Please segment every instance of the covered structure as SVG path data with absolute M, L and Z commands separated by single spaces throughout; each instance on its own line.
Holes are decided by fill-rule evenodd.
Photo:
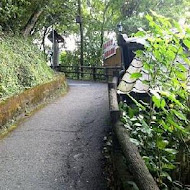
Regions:
M 149 81 L 150 79 L 149 75 L 148 74 L 144 69 L 143 71 L 143 66 L 141 62 L 136 58 L 135 57 L 135 51 L 138 50 L 142 50 L 144 49 L 144 45 L 146 42 L 144 38 L 129 38 L 125 35 L 121 34 L 118 37 L 118 45 L 120 46 L 122 55 L 122 64 L 123 70 L 120 72 L 118 90 L 118 94 L 124 95 L 125 97 L 125 94 L 130 93 L 138 99 L 140 98 L 147 97 L 147 93 L 149 89 L 149 86 L 142 82 L 145 81 Z M 139 73 L 141 77 L 130 77 L 135 73 Z
M 118 44 L 120 47 L 122 51 L 122 61 L 123 69 L 120 73 L 119 80 L 119 84 L 117 88 L 118 90 L 118 94 L 119 94 L 125 98 L 126 94 L 130 94 L 137 99 L 145 99 L 149 98 L 148 93 L 150 89 L 150 88 L 148 84 L 151 79 L 150 75 L 148 74 L 146 70 L 143 69 L 143 65 L 140 60 L 138 60 L 135 56 L 135 51 L 139 50 L 143 50 L 146 43 L 146 38 L 127 38 L 125 35 L 121 34 L 118 37 Z M 187 70 L 187 76 L 188 76 L 187 80 L 189 81 L 190 71 L 189 65 L 186 63 L 179 57 L 177 57 L 175 62 L 181 63 Z M 188 50 L 185 46 L 184 51 L 188 53 Z M 167 74 L 167 72 L 163 67 L 163 72 Z M 138 77 L 132 77 L 136 75 Z
M 52 43 L 52 48 L 51 63 L 52 67 L 54 67 L 54 68 L 59 65 L 59 43 L 64 43 L 64 39 L 61 35 L 56 32 L 58 31 L 52 30 L 48 36 L 48 38 Z

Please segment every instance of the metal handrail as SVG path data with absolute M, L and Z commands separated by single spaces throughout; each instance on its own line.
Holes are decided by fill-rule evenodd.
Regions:
M 60 72 L 64 72 L 69 78 L 69 74 L 73 74 L 75 76 L 71 76 L 79 79 L 84 79 L 85 77 L 89 77 L 95 81 L 98 80 L 104 81 L 108 81 L 112 79 L 112 78 L 115 74 L 116 71 L 117 73 L 123 68 L 120 66 L 112 66 L 108 67 L 102 66 L 103 67 L 97 66 L 86 66 L 68 65 L 60 65 L 55 68 L 55 69 Z M 85 71 L 86 68 L 86 73 Z

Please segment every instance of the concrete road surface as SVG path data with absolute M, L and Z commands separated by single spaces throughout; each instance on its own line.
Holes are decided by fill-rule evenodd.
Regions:
M 14 131 L 11 134 L 0 141 L 0 190 L 105 190 L 106 186 L 103 174 L 101 149 L 103 144 L 103 138 L 108 128 L 109 115 L 108 106 L 107 84 L 89 82 L 69 81 L 70 86 L 70 90 L 67 95 L 58 99 L 45 107 L 26 120 Z

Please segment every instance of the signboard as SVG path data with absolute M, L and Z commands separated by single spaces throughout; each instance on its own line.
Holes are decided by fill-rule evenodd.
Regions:
M 103 45 L 103 55 L 104 59 L 107 59 L 112 56 L 116 54 L 116 44 L 113 39 L 108 41 L 104 44 Z

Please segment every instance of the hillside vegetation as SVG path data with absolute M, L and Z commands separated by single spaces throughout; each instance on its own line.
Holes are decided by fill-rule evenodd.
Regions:
M 47 66 L 45 59 L 43 55 L 39 50 L 30 40 L 19 37 L 10 37 L 6 36 L 6 38 L 1 36 L 0 43 L 0 100 L 8 97 L 29 88 L 46 82 L 52 80 L 55 76 L 54 72 Z

